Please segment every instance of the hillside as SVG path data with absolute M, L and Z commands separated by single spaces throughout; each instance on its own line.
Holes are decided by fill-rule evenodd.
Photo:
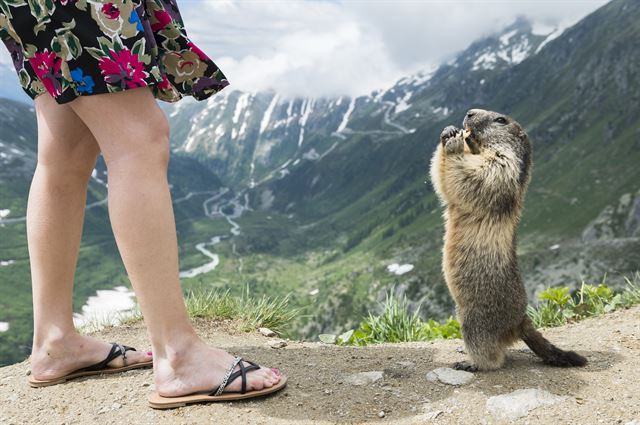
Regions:
M 0 369 L 0 423 L 62 423 L 85 424 L 101 423 L 170 424 L 222 423 L 229 424 L 317 424 L 342 423 L 441 424 L 514 423 L 518 424 L 599 423 L 637 424 L 640 419 L 640 316 L 640 307 L 634 307 L 563 327 L 544 330 L 545 335 L 562 346 L 574 348 L 588 357 L 590 363 L 583 369 L 561 369 L 544 366 L 521 343 L 511 349 L 505 369 L 494 372 L 477 372 L 469 383 L 454 386 L 429 380 L 426 375 L 435 369 L 449 366 L 465 357 L 457 351 L 462 341 L 454 340 L 359 347 L 339 347 L 289 341 L 285 348 L 273 349 L 265 345 L 267 339 L 256 333 L 228 333 L 228 324 L 198 322 L 199 333 L 210 342 L 268 366 L 278 366 L 289 378 L 288 387 L 279 394 L 260 400 L 212 405 L 197 405 L 159 412 L 146 406 L 146 396 L 153 388 L 151 371 L 132 371 L 119 376 L 104 375 L 93 379 L 81 379 L 51 387 L 32 389 L 26 385 L 27 361 Z M 149 346 L 144 329 L 139 326 L 104 329 L 99 335 L 106 340 L 119 340 L 142 348 Z M 539 398 L 496 398 L 519 390 L 538 391 Z M 367 375 L 375 378 L 363 383 L 361 372 L 374 372 Z
M 533 175 L 519 233 L 519 260 L 531 301 L 543 287 L 605 281 L 615 288 L 639 270 L 640 258 L 640 89 L 638 82 L 640 2 L 632 0 L 614 0 L 569 28 L 542 28 L 523 19 L 473 43 L 446 63 L 402 79 L 381 90 L 353 98 L 285 98 L 274 92 L 249 93 L 226 90 L 202 103 L 186 99 L 174 105 L 162 104 L 172 124 L 170 175 L 178 233 L 183 289 L 228 289 L 236 294 L 248 290 L 253 296 L 290 294 L 292 303 L 305 309 L 289 336 L 314 340 L 319 333 L 340 333 L 353 328 L 393 287 L 397 295 L 406 295 L 425 318 L 444 319 L 453 313 L 453 304 L 441 275 L 442 220 L 440 207 L 428 180 L 428 162 L 442 127 L 460 123 L 467 108 L 480 107 L 507 112 L 525 126 L 534 144 Z M 32 109 L 22 104 L 2 99 L 0 148 L 0 322 L 9 328 L 0 334 L 0 366 L 21 360 L 28 354 L 31 335 L 30 279 L 24 219 L 30 174 L 35 164 L 35 123 Z M 130 285 L 110 230 L 107 212 L 104 162 L 100 159 L 91 181 L 74 299 L 76 312 L 98 290 Z
M 479 40 L 441 67 L 406 77 L 387 89 L 355 98 L 317 99 L 306 98 L 284 99 L 274 93 L 246 93 L 231 91 L 204 105 L 193 103 L 178 106 L 169 113 L 176 131 L 172 140 L 174 151 L 208 159 L 225 184 L 248 196 L 250 209 L 240 218 L 241 234 L 233 239 L 234 247 L 220 245 L 227 266 L 212 273 L 212 278 L 226 285 L 238 281 L 247 282 L 257 292 L 292 291 L 302 305 L 312 304 L 316 316 L 312 323 L 301 324 L 303 336 L 348 329 L 355 317 L 363 315 L 391 284 L 416 303 L 422 302 L 425 316 L 446 317 L 453 309 L 439 270 L 442 227 L 440 208 L 427 180 L 428 162 L 442 127 L 460 122 L 467 108 L 480 107 L 508 112 L 526 127 L 534 144 L 534 169 L 519 235 L 519 257 L 530 296 L 549 285 L 572 285 L 603 280 L 617 286 L 637 270 L 640 259 L 640 240 L 636 231 L 640 207 L 637 195 L 639 174 L 640 88 L 635 77 L 640 57 L 634 43 L 639 34 L 640 3 L 627 0 L 610 2 L 570 28 L 543 31 L 522 19 L 489 38 Z M 619 229 L 596 238 L 582 237 L 620 205 L 616 220 L 630 225 L 607 224 Z M 386 270 L 395 263 L 411 271 L 399 275 Z M 239 252 L 240 258 L 224 255 L 225 251 Z

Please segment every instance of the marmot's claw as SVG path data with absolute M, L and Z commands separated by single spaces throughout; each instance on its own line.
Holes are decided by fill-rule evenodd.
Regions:
M 440 136 L 440 140 L 443 145 L 444 145 L 446 141 L 452 137 L 454 137 L 460 130 L 458 129 L 454 126 L 447 126 L 442 132 Z
M 454 363 L 453 368 L 453 369 L 457 370 L 461 370 L 471 372 L 477 372 L 478 368 L 474 365 L 471 363 L 467 361 L 462 361 L 464 362 L 458 362 Z

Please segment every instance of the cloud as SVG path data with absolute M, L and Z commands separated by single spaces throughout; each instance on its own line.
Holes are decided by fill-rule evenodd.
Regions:
M 526 16 L 538 26 L 570 26 L 608 0 L 511 0 L 491 0 L 358 1 L 354 0 L 332 1 L 249 1 L 213 0 L 179 3 L 189 36 L 208 53 L 227 75 L 233 87 L 242 90 L 258 90 L 273 89 L 286 95 L 322 96 L 327 95 L 358 95 L 389 86 L 404 76 L 443 62 L 479 38 L 496 32 L 510 24 L 519 16 Z
M 209 54 L 225 73 L 234 87 L 241 90 L 259 90 L 274 89 L 286 96 L 301 94 L 315 96 L 353 94 L 366 92 L 375 87 L 387 86 L 402 75 L 402 71 L 390 56 L 384 39 L 379 31 L 369 31 L 340 4 L 329 2 L 303 2 L 281 1 L 259 2 L 227 2 L 207 1 L 181 9 L 189 36 Z
M 402 77 L 445 61 L 480 37 L 496 32 L 513 22 L 519 16 L 525 16 L 538 25 L 553 27 L 571 25 L 606 2 L 607 0 L 342 0 L 335 1 L 301 0 L 177 0 L 190 38 L 216 62 L 227 76 L 233 88 L 245 91 L 254 91 L 272 89 L 286 95 L 322 96 L 366 94 L 375 89 L 388 87 Z M 0 63 L 11 63 L 7 52 L 2 49 Z

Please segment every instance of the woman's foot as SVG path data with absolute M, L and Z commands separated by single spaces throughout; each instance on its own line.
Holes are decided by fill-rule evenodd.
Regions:
M 156 351 L 154 361 L 154 376 L 157 393 L 164 397 L 173 397 L 185 395 L 201 391 L 212 391 L 219 386 L 234 360 L 234 356 L 223 350 L 210 347 L 197 338 L 182 344 L 180 350 L 170 350 L 160 355 Z M 276 369 L 263 368 L 250 371 L 246 373 L 246 391 L 259 390 L 277 385 L 280 380 L 280 372 Z M 224 392 L 241 392 L 242 379 L 238 378 L 225 387 Z M 244 362 L 245 367 L 251 364 Z M 238 366 L 234 371 L 239 370 Z
M 30 357 L 31 369 L 31 376 L 38 380 L 49 380 L 62 377 L 76 370 L 91 366 L 107 358 L 113 345 L 88 336 L 78 334 L 74 332 L 60 337 L 53 338 L 34 348 Z M 151 353 L 128 350 L 126 354 L 126 366 L 152 360 Z M 118 356 L 106 365 L 109 367 L 120 367 L 125 366 L 125 361 L 122 356 Z

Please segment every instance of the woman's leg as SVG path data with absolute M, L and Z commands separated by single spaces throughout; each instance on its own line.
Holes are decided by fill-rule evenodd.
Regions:
M 173 208 L 167 178 L 169 155 L 169 124 L 148 87 L 119 92 L 81 97 L 68 104 L 92 132 L 101 148 L 108 169 L 108 200 L 109 214 L 117 245 L 137 296 L 152 341 L 156 387 L 162 396 L 180 395 L 213 388 L 220 383 L 233 358 L 229 353 L 206 346 L 197 336 L 188 318 L 180 286 L 177 238 Z M 248 388 L 257 389 L 271 386 L 278 382 L 279 376 L 267 368 L 248 373 Z M 237 380 L 228 386 L 231 391 L 239 389 L 241 382 Z
M 34 328 L 33 352 L 31 358 L 32 372 L 37 379 L 50 379 L 64 375 L 76 369 L 94 364 L 104 359 L 109 352 L 111 344 L 77 334 L 72 321 L 72 290 L 83 225 L 87 185 L 100 150 L 92 134 L 73 111 L 67 105 L 59 105 L 46 93 L 35 99 L 38 128 L 38 158 L 28 197 L 26 226 L 33 288 Z M 150 360 L 145 353 L 132 353 L 127 357 L 133 362 Z M 115 367 L 123 362 L 120 356 L 110 364 Z

